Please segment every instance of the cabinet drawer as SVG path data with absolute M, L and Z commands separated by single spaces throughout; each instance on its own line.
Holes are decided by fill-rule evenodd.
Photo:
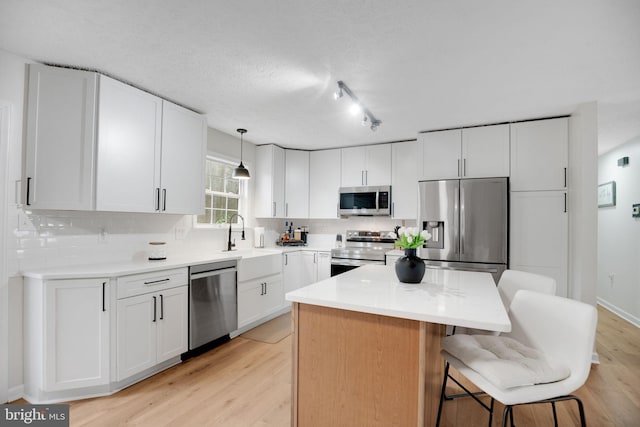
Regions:
M 124 276 L 117 278 L 117 299 L 120 299 L 171 288 L 188 284 L 188 268 L 181 268 L 162 270 L 146 273 Z

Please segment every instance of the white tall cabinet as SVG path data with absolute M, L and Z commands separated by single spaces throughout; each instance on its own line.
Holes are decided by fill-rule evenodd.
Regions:
M 341 150 L 341 187 L 363 186 L 389 185 L 391 181 L 391 144 L 378 144 L 373 145 L 345 148 Z
M 421 180 L 431 180 L 465 178 L 506 177 L 510 175 L 510 147 L 509 124 L 503 124 L 423 133 L 419 134 L 418 139 L 422 149 L 422 163 Z
M 294 218 L 307 218 L 309 215 L 309 151 L 295 150 L 285 150 L 285 217 Z
M 314 218 L 325 219 L 338 218 L 339 191 L 341 178 L 341 149 L 332 149 L 330 150 L 320 150 L 310 152 L 309 185 L 309 217 Z
M 25 395 L 34 401 L 46 400 L 51 392 L 108 385 L 110 379 L 110 322 L 112 310 L 110 302 L 110 285 L 108 279 L 67 279 L 45 280 L 27 277 L 25 281 L 24 293 L 25 303 Z
M 567 177 L 568 157 L 568 118 L 552 119 L 511 124 L 511 166 L 510 255 L 510 268 L 547 275 L 555 278 L 557 282 L 557 295 L 567 296 L 568 288 L 568 209 L 567 195 L 568 187 Z
M 418 145 L 417 141 L 411 141 L 392 144 L 392 177 L 391 181 L 392 189 L 392 214 L 393 218 L 406 219 L 417 219 L 418 181 L 419 176 L 418 169 L 420 164 L 418 157 Z
M 256 147 L 256 172 L 254 206 L 255 216 L 258 218 L 270 218 L 268 217 L 280 218 L 285 216 L 285 153 L 283 149 L 275 145 L 264 145 Z

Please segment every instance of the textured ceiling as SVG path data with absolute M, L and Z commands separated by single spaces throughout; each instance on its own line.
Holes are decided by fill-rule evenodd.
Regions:
M 312 149 L 414 139 L 419 131 L 569 114 L 582 102 L 599 101 L 601 152 L 640 134 L 640 0 L 585 0 L 476 1 L 274 0 L 217 1 L 209 0 L 0 0 L 0 48 L 37 61 L 95 69 L 207 114 L 209 126 L 233 135 L 238 127 L 248 128 L 247 140 L 256 143 L 276 143 L 285 147 Z M 383 124 L 376 133 L 360 125 L 361 117 L 349 116 L 347 100 L 333 101 L 337 80 L 343 80 Z

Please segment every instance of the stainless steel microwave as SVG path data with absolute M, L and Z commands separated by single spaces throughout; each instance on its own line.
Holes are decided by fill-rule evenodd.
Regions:
M 339 214 L 343 216 L 391 216 L 391 186 L 362 186 L 360 187 L 341 187 L 339 191 Z

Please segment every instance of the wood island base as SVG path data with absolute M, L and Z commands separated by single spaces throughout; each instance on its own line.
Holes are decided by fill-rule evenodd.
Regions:
M 444 363 L 440 355 L 440 341 L 445 332 L 445 325 L 293 302 L 293 328 L 292 425 L 301 427 L 318 426 L 435 426 Z

